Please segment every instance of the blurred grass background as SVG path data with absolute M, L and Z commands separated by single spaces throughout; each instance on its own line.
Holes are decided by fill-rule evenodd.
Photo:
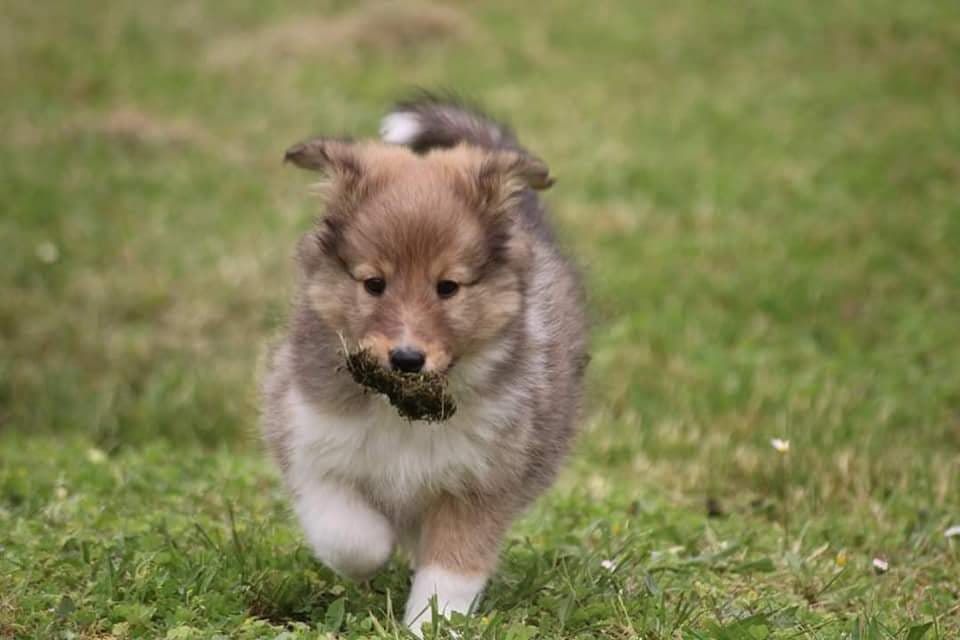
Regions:
M 371 592 L 342 585 L 309 560 L 285 511 L 275 477 L 256 443 L 255 367 L 264 345 L 282 327 L 293 274 L 291 248 L 317 211 L 304 176 L 280 165 L 285 146 L 314 133 L 373 135 L 386 106 L 414 86 L 455 89 L 513 123 L 526 144 L 547 160 L 559 181 L 547 196 L 565 242 L 587 270 L 594 324 L 589 412 L 576 454 L 559 487 L 518 527 L 502 573 L 481 612 L 495 637 L 725 637 L 748 623 L 778 637 L 902 636 L 930 621 L 929 638 L 958 634 L 960 547 L 943 532 L 960 517 L 960 7 L 948 2 L 814 1 L 527 3 L 170 2 L 162 5 L 101 0 L 83 3 L 9 1 L 0 19 L 0 182 L 4 187 L 0 239 L 0 637 L 124 637 L 307 634 L 337 622 L 335 600 L 347 594 L 337 627 L 345 633 L 393 633 L 384 593 L 401 602 L 406 578 L 399 567 Z M 196 533 L 240 541 L 236 557 Z M 774 436 L 791 440 L 790 454 L 781 457 L 768 444 Z M 874 557 L 889 561 L 890 573 L 874 576 Z M 606 576 L 597 563 L 615 557 L 619 569 Z

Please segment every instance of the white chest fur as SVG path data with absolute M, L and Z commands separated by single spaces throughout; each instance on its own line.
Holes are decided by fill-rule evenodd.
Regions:
M 441 425 L 412 422 L 400 417 L 385 400 L 375 399 L 367 412 L 352 417 L 330 413 L 309 403 L 296 387 L 292 387 L 287 397 L 291 431 L 291 463 L 289 479 L 295 490 L 318 479 L 329 478 L 354 482 L 373 492 L 381 503 L 391 506 L 392 512 L 413 516 L 423 498 L 436 491 L 457 491 L 466 484 L 483 483 L 494 471 L 498 442 L 509 421 L 509 412 L 501 400 L 480 400 L 459 408 L 457 415 Z

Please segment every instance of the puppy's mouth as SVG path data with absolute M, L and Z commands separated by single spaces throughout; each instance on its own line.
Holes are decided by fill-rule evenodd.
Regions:
M 453 416 L 456 411 L 456 403 L 447 390 L 447 374 L 452 366 L 452 362 L 443 372 L 405 373 L 383 367 L 375 356 L 368 350 L 364 349 L 347 354 L 345 368 L 351 375 L 355 382 L 368 389 L 386 396 L 399 415 L 410 420 L 417 420 L 429 422 L 442 422 Z

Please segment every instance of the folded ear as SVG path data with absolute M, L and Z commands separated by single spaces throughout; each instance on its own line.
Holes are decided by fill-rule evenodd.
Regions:
M 542 159 L 526 153 L 508 153 L 506 161 L 508 165 L 507 173 L 522 182 L 524 186 L 537 190 L 545 190 L 551 187 L 555 181 L 549 173 L 549 168 Z
M 362 189 L 362 179 L 365 171 L 360 151 L 353 142 L 343 139 L 316 137 L 294 145 L 284 153 L 284 162 L 289 162 L 301 168 L 321 173 L 323 178 L 315 187 L 319 194 L 328 198 L 338 195 L 346 199 L 346 205 L 355 197 L 360 197 Z
M 554 183 L 547 166 L 541 159 L 526 153 L 509 151 L 498 151 L 484 158 L 480 165 L 476 183 L 479 206 L 495 214 L 505 213 L 516 206 L 525 190 L 545 190 Z
M 290 162 L 301 168 L 323 172 L 336 171 L 343 169 L 350 169 L 354 166 L 358 166 L 358 160 L 351 141 L 342 139 L 322 137 L 317 137 L 296 144 L 287 149 L 284 155 L 284 162 Z

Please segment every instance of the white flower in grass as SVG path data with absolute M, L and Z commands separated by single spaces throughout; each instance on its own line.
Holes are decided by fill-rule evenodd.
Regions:
M 790 449 L 790 441 L 785 439 L 777 438 L 773 438 L 770 442 L 775 451 L 782 454 L 786 454 Z
M 953 525 L 944 532 L 944 536 L 948 538 L 960 537 L 960 525 Z
M 40 261 L 46 264 L 50 264 L 55 263 L 58 259 L 60 254 L 57 245 L 49 241 L 44 241 L 37 245 L 35 249 L 35 254 Z
M 617 566 L 615 562 L 609 559 L 603 559 L 600 564 L 602 568 L 606 570 L 611 572 L 615 571 Z
M 889 564 L 887 560 L 883 558 L 879 557 L 875 557 L 872 562 L 872 565 L 876 573 L 881 574 L 886 573 L 889 569 Z

